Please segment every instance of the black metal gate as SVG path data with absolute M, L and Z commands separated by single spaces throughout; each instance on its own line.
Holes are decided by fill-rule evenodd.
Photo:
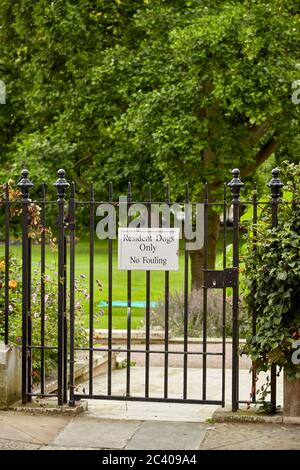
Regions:
M 151 348 L 151 271 L 145 271 L 145 312 L 144 347 L 134 348 L 132 341 L 132 304 L 134 296 L 131 270 L 127 272 L 127 325 L 126 344 L 122 348 L 114 346 L 113 329 L 113 240 L 110 235 L 107 240 L 107 287 L 108 291 L 107 308 L 107 345 L 94 346 L 95 270 L 99 270 L 95 262 L 95 214 L 97 206 L 104 201 L 95 200 L 94 188 L 92 184 L 89 201 L 81 201 L 76 197 L 75 184 L 66 182 L 64 170 L 59 170 L 55 186 L 58 197 L 57 201 L 46 199 L 45 185 L 41 186 L 40 196 L 33 202 L 40 207 L 41 236 L 39 245 L 41 290 L 40 309 L 40 340 L 34 343 L 32 332 L 32 242 L 29 231 L 30 221 L 29 207 L 33 204 L 30 198 L 30 192 L 33 187 L 26 169 L 18 185 L 22 194 L 21 206 L 22 230 L 22 402 L 27 403 L 33 396 L 46 397 L 57 397 L 59 405 L 68 403 L 73 407 L 76 401 L 84 398 L 97 399 L 216 404 L 225 406 L 226 338 L 226 297 L 230 287 L 232 300 L 231 396 L 232 410 L 236 411 L 240 402 L 239 397 L 239 259 L 240 206 L 250 204 L 253 208 L 253 223 L 257 223 L 257 198 L 255 194 L 251 201 L 241 203 L 239 197 L 243 184 L 239 177 L 239 170 L 235 169 L 230 183 L 224 186 L 224 200 L 218 204 L 209 200 L 209 189 L 207 183 L 204 188 L 203 211 L 204 216 L 203 277 L 203 316 L 201 341 L 202 349 L 191 352 L 188 328 L 189 314 L 190 263 L 187 239 L 183 240 L 183 315 L 184 329 L 182 350 L 170 349 L 169 321 L 170 317 L 170 271 L 164 271 L 164 334 L 162 351 Z M 76 263 L 76 215 L 79 208 L 87 208 L 89 216 L 89 267 L 88 344 L 82 348 L 75 345 L 76 324 L 75 319 L 76 287 L 75 279 Z M 45 344 L 45 322 L 47 311 L 45 299 L 47 288 L 45 281 L 46 265 L 46 216 L 51 206 L 56 214 L 57 252 L 57 344 Z M 210 351 L 207 333 L 207 315 L 208 293 L 210 289 L 220 289 L 222 293 L 222 325 L 221 352 Z M 222 269 L 216 270 L 208 269 L 208 227 L 210 210 L 215 207 L 222 213 L 223 251 Z M 93 364 L 94 356 L 98 351 L 107 352 L 108 360 L 106 393 L 97 393 L 94 388 Z M 220 399 L 212 399 L 208 394 L 207 361 L 211 356 L 218 356 L 221 362 Z M 113 390 L 113 358 L 115 352 L 126 354 L 125 394 L 115 394 Z M 159 353 L 163 358 L 163 388 L 161 394 L 152 394 L 150 388 L 150 357 Z M 84 393 L 78 391 L 75 382 L 75 366 L 76 354 L 79 350 L 88 353 L 88 385 Z M 169 388 L 170 357 L 175 354 L 182 357 L 182 390 L 179 396 L 174 396 Z M 47 393 L 45 373 L 45 352 L 50 350 L 57 353 L 57 391 Z M 142 394 L 136 395 L 132 393 L 132 355 L 138 353 L 144 355 L 144 381 Z M 203 377 L 198 397 L 190 397 L 188 389 L 189 359 L 191 355 L 199 357 L 199 373 Z M 10 201 L 6 187 L 5 212 L 5 280 L 9 281 L 10 219 L 10 208 L 19 201 Z M 279 192 L 282 185 L 279 179 L 277 170 L 273 170 L 273 178 L 269 185 L 272 193 L 272 201 L 263 204 L 272 204 L 273 226 L 277 226 L 277 211 Z M 40 352 L 40 382 L 33 387 L 32 374 L 32 355 L 34 350 Z M 9 342 L 9 289 L 5 288 L 5 343 Z M 272 385 L 271 403 L 276 409 L 276 367 L 271 371 Z M 151 205 L 160 203 L 151 201 L 151 189 L 149 185 L 145 204 L 148 209 L 148 225 L 151 226 Z M 232 233 L 232 256 L 229 264 L 226 252 L 229 226 Z M 120 203 L 113 198 L 113 187 L 110 183 L 107 203 L 117 208 Z M 256 402 L 256 387 L 255 366 L 252 368 L 252 403 Z M 126 201 L 129 207 L 133 204 L 131 187 L 129 183 Z M 165 203 L 171 207 L 170 193 L 167 187 Z M 189 190 L 186 184 L 186 197 L 182 204 L 189 204 Z M 253 311 L 253 334 L 255 330 L 256 315 Z M 231 191 L 231 197 L 227 198 L 227 185 Z M 229 221 L 228 215 L 231 207 L 233 213 Z

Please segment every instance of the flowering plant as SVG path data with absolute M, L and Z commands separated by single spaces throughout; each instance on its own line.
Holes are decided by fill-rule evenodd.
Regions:
M 22 342 L 22 298 L 21 265 L 17 258 L 11 255 L 10 260 L 9 303 L 9 338 L 10 342 L 20 346 Z M 45 327 L 44 342 L 46 346 L 57 346 L 57 289 L 58 277 L 53 267 L 47 267 L 47 273 L 44 278 L 45 290 L 44 300 L 45 308 L 44 323 Z M 31 318 L 32 330 L 32 345 L 41 345 L 41 328 L 42 320 L 41 316 L 42 284 L 39 269 L 35 269 L 32 274 Z M 87 335 L 83 319 L 84 310 L 82 304 L 88 295 L 83 285 L 83 279 L 80 277 L 75 280 L 77 299 L 75 306 L 75 346 L 82 346 L 87 344 Z M 4 260 L 0 257 L 0 334 L 4 332 L 4 310 L 5 306 L 3 269 L 5 269 Z M 33 380 L 38 382 L 40 375 L 40 351 L 33 349 L 32 354 L 32 368 Z M 54 368 L 57 362 L 57 351 L 45 349 L 45 360 L 46 368 L 49 371 Z
M 8 284 L 9 290 L 9 311 L 10 317 L 14 312 L 14 315 L 21 315 L 22 305 L 22 292 L 21 285 L 22 278 L 21 269 L 21 265 L 17 257 L 11 255 L 9 265 L 9 280 Z M 3 257 L 0 257 L 0 336 L 4 336 L 5 303 L 5 261 Z
M 57 347 L 57 294 L 58 276 L 53 266 L 47 266 L 45 277 L 41 280 L 40 265 L 33 270 L 31 277 L 31 305 L 32 345 L 41 345 L 41 331 L 42 321 L 44 325 L 44 345 Z M 9 257 L 9 278 L 8 282 L 9 292 L 9 342 L 20 346 L 22 342 L 22 266 L 20 258 L 10 250 Z M 75 281 L 76 298 L 75 313 L 75 346 L 84 346 L 87 341 L 87 335 L 83 321 L 83 301 L 89 296 L 84 286 L 84 278 L 80 276 Z M 39 244 L 42 232 L 45 232 L 47 244 L 52 250 L 56 250 L 55 238 L 53 238 L 51 228 L 44 228 L 41 223 L 41 208 L 34 202 L 30 202 L 28 207 L 29 221 L 29 237 Z M 5 309 L 5 258 L 0 255 L 0 337 L 4 335 Z M 7 184 L 0 186 L 0 206 L 8 198 L 10 202 L 20 201 L 21 197 L 20 191 L 14 188 L 14 183 L 11 179 Z M 34 381 L 38 381 L 40 376 L 40 353 L 39 349 L 32 349 L 32 373 Z M 57 364 L 57 350 L 45 349 L 45 362 L 46 370 L 51 370 Z M 9 209 L 10 213 L 11 229 L 15 230 L 14 221 L 21 212 L 21 207 L 17 204 L 10 204 Z M 45 315 L 41 319 L 41 305 L 43 299 L 45 307 Z M 45 286 L 44 295 L 42 287 L 43 283 Z M 38 264 L 33 261 L 32 266 Z

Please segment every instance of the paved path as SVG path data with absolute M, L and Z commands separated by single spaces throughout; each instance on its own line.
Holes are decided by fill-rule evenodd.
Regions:
M 19 414 L 11 412 L 0 412 L 0 449 L 121 449 L 170 450 L 224 449 L 300 449 L 300 426 L 284 426 L 277 424 L 218 423 L 210 424 L 210 419 L 217 406 L 186 404 L 130 402 L 122 401 L 95 401 L 89 401 L 89 410 L 78 416 L 72 417 Z M 200 369 L 189 369 L 189 396 L 201 398 L 202 382 L 202 374 Z M 220 383 L 221 371 L 216 369 L 208 369 L 208 398 L 215 399 L 220 396 Z M 180 396 L 182 392 L 182 369 L 170 368 L 169 389 L 171 396 Z M 163 368 L 152 368 L 150 379 L 150 395 L 161 395 L 163 388 Z M 132 367 L 132 394 L 143 395 L 144 379 L 144 368 Z M 112 379 L 114 393 L 124 394 L 126 369 L 114 371 Z M 250 376 L 245 369 L 240 375 L 240 389 L 243 397 L 249 396 Z M 107 377 L 99 376 L 94 379 L 94 393 L 106 392 Z M 226 370 L 226 395 L 230 399 L 230 370 Z M 282 385 L 279 379 L 278 389 L 280 402 Z M 86 382 L 79 387 L 88 390 Z
M 0 412 L 0 450 L 18 449 L 31 450 L 70 450 L 74 449 L 95 450 L 142 450 L 202 450 L 259 450 L 300 449 L 300 426 L 283 426 L 275 424 L 259 424 L 219 423 L 213 424 L 205 423 L 166 421 L 99 419 L 91 416 L 88 412 L 78 417 L 36 416 L 6 412 Z
M 102 401 L 94 400 L 89 402 L 89 409 L 100 418 L 144 419 L 174 421 L 204 422 L 211 417 L 217 406 L 198 404 L 192 405 L 188 404 L 150 403 L 115 401 Z M 222 373 L 220 369 L 207 369 L 207 400 L 222 400 Z M 202 400 L 202 387 L 203 379 L 202 370 L 198 368 L 188 368 L 188 398 Z M 150 372 L 150 397 L 164 397 L 164 367 L 151 367 Z M 169 368 L 169 378 L 168 383 L 169 397 L 182 398 L 183 388 L 183 373 L 182 368 Z M 139 397 L 144 396 L 145 378 L 145 371 L 143 367 L 131 367 L 131 395 Z M 112 395 L 125 396 L 126 386 L 126 368 L 113 371 L 112 380 Z M 251 376 L 247 370 L 240 370 L 240 400 L 249 400 L 251 388 Z M 94 394 L 107 394 L 107 376 L 103 375 L 94 378 L 93 389 Z M 225 376 L 225 393 L 227 400 L 226 405 L 230 405 L 231 393 L 231 370 L 227 369 Z M 277 388 L 277 396 L 278 404 L 282 406 L 282 381 L 280 377 Z M 88 393 L 88 381 L 78 386 L 79 393 Z M 257 385 L 260 386 L 263 380 L 263 373 Z
M 113 419 L 109 420 L 98 418 L 87 412 L 74 418 L 68 417 L 46 416 L 42 415 L 34 416 L 9 412 L 0 412 L 0 449 L 26 449 L 38 449 L 42 450 L 57 449 L 108 449 L 112 450 L 131 449 L 170 449 L 174 450 L 181 449 L 190 449 L 194 450 L 199 448 L 208 428 L 207 424 L 200 423 L 133 420 L 121 420 Z
M 243 423 L 219 423 L 211 426 L 211 429 L 207 432 L 205 437 L 201 444 L 201 449 L 209 450 L 300 450 L 300 425 L 294 425 L 284 426 L 276 424 Z
M 196 343 L 190 342 L 188 345 L 189 356 L 188 354 L 188 367 L 193 368 L 201 368 L 202 366 L 203 356 L 198 354 L 192 354 L 202 351 L 203 347 L 201 343 Z M 175 354 L 175 352 L 184 352 L 184 347 L 183 343 L 178 343 L 170 342 L 168 347 L 171 354 L 169 354 L 169 367 L 183 367 L 183 355 Z M 151 367 L 158 367 L 163 365 L 164 357 L 163 353 L 165 347 L 163 343 L 159 344 L 153 343 L 151 347 L 152 354 L 150 354 L 150 359 Z M 145 344 L 132 344 L 132 350 L 131 359 L 136 362 L 137 366 L 145 366 L 145 353 L 139 353 L 133 352 L 136 350 L 145 351 Z M 220 356 L 207 354 L 207 368 L 222 368 L 222 357 Z M 226 368 L 231 368 L 232 350 L 230 342 L 227 341 L 225 351 L 225 364 Z M 220 342 L 216 343 L 208 342 L 207 349 L 208 353 L 222 353 L 222 343 Z M 239 358 L 239 365 L 240 369 L 245 369 L 249 370 L 251 366 L 251 362 L 247 356 L 243 355 Z M 126 348 L 126 343 L 120 344 L 114 346 L 117 351 L 118 348 L 122 349 Z M 161 354 L 158 353 L 153 351 L 161 351 Z M 125 356 L 125 353 L 119 353 Z

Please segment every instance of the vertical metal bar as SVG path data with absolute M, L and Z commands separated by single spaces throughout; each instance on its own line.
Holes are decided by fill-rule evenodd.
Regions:
M 126 382 L 126 396 L 130 396 L 130 389 L 131 357 L 131 314 L 132 306 L 131 308 L 132 300 L 132 289 L 131 284 L 132 278 L 131 271 L 127 271 L 127 359 Z M 129 181 L 128 186 L 127 202 L 128 204 L 127 209 L 130 210 L 130 204 L 132 200 L 132 195 L 131 184 Z M 128 225 L 131 219 L 128 212 L 127 219 Z
M 145 360 L 145 397 L 148 398 L 149 396 L 149 382 L 150 360 L 150 316 L 151 308 L 150 310 L 151 282 L 151 278 L 150 271 L 146 271 L 146 307 L 145 342 L 146 351 Z M 148 213 L 147 211 L 148 224 L 148 228 L 152 227 L 151 226 L 151 188 L 150 183 L 148 183 L 147 190 L 147 205 Z
M 258 207 L 257 198 L 257 193 L 256 182 L 254 185 L 254 191 L 252 200 L 253 208 L 253 243 L 252 248 L 254 252 L 256 251 L 257 239 L 257 205 Z M 252 360 L 252 372 L 251 370 L 252 377 L 251 398 L 252 402 L 256 402 L 256 364 Z M 257 316 L 256 307 L 254 303 L 252 313 L 252 335 L 255 336 L 256 334 L 256 326 Z M 256 280 L 253 285 L 252 295 L 255 296 L 257 289 Z
M 64 212 L 65 198 L 64 200 L 66 190 L 69 186 L 65 179 L 65 170 L 58 170 L 58 179 L 55 185 L 58 192 L 58 218 L 57 222 L 58 230 L 58 375 L 57 373 L 58 380 L 58 405 L 61 406 L 64 402 L 64 379 L 65 375 L 64 368 L 64 351 L 66 346 L 64 343 L 65 336 L 64 331 L 64 312 L 65 302 L 64 298 L 65 292 L 65 281 L 64 274 L 65 276 L 64 264 L 65 260 L 64 249 L 65 227 L 64 225 L 65 221 Z
M 113 267 L 113 241 L 112 236 L 109 232 L 108 243 L 108 386 L 107 388 L 108 392 L 108 396 L 110 396 L 112 392 L 112 326 L 113 328 L 112 321 L 112 293 L 113 283 L 112 279 Z M 111 181 L 109 184 L 109 203 L 113 203 L 113 185 Z
M 70 291 L 70 336 L 69 353 L 70 357 L 69 380 L 69 390 L 70 388 L 69 405 L 71 406 L 75 406 L 74 392 L 75 390 L 74 349 L 75 345 L 75 185 L 73 181 L 71 184 L 71 191 L 69 209 L 69 218 L 70 240 L 70 281 L 69 285 Z
M 238 353 L 239 343 L 238 312 L 239 306 L 238 304 L 239 300 L 239 295 L 238 288 L 237 286 L 233 288 L 233 315 L 232 338 L 232 363 L 233 385 L 233 395 L 232 401 L 234 405 L 233 407 L 235 412 L 238 408 L 238 400 L 239 378 L 239 357 Z M 233 267 L 238 269 L 239 250 L 239 207 L 238 200 L 235 199 L 233 202 L 234 203 L 233 208 Z
M 64 278 L 63 280 L 64 274 L 64 200 L 59 199 L 58 204 L 58 404 L 61 405 L 63 404 L 63 374 L 64 338 L 63 329 L 64 331 L 64 319 L 63 321 L 64 313 Z
M 203 357 L 202 362 L 203 366 L 202 371 L 202 399 L 206 401 L 206 397 L 207 369 L 207 354 L 206 356 L 207 348 L 207 305 L 208 289 L 204 283 L 203 290 L 203 331 L 202 335 L 203 345 Z M 208 186 L 207 182 L 204 189 L 204 256 L 203 263 L 204 273 L 208 266 L 208 226 L 209 222 L 208 213 L 208 193 L 209 195 Z
M 68 340 L 67 317 L 66 313 L 67 303 L 67 241 L 64 233 L 64 237 L 63 244 L 64 250 L 63 254 L 64 258 L 64 301 L 63 324 L 63 342 L 64 346 L 63 357 L 63 375 L 64 373 L 63 382 L 63 402 L 66 403 L 68 402 L 68 395 L 67 397 L 68 391 Z
M 32 343 L 32 329 L 31 306 L 31 296 L 32 284 L 31 280 L 32 262 L 32 241 L 30 237 L 28 239 L 28 313 L 27 317 L 28 323 L 28 344 L 29 348 L 27 352 L 27 361 L 28 359 L 27 372 L 28 376 L 27 383 L 27 393 L 31 395 L 32 389 L 32 358 L 33 350 L 31 349 Z M 28 396 L 27 401 L 31 401 L 31 396 Z
M 238 410 L 239 393 L 239 328 L 238 324 L 239 308 L 239 286 L 237 282 L 233 289 L 232 324 L 232 411 L 234 412 Z M 229 184 L 232 190 L 233 200 L 232 199 L 233 207 L 233 268 L 239 269 L 239 200 L 240 190 L 243 184 L 239 178 L 240 171 L 237 169 L 232 170 L 233 178 Z
M 272 179 L 268 185 L 271 189 L 272 203 L 272 228 L 278 228 L 278 201 L 280 194 L 281 188 L 284 186 L 279 177 L 280 170 L 276 168 L 272 170 Z M 277 369 L 276 364 L 272 364 L 271 369 L 271 403 L 272 407 L 271 411 L 274 413 L 276 412 L 277 390 Z
M 183 399 L 187 399 L 187 394 L 188 372 L 188 331 L 189 311 L 188 313 L 189 305 L 189 258 L 188 245 L 188 241 L 185 237 L 184 248 L 184 347 L 183 370 Z M 189 187 L 186 181 L 185 192 L 185 204 L 189 204 Z
M 164 297 L 165 303 L 165 322 L 164 326 L 165 330 L 164 347 L 164 398 L 167 399 L 168 397 L 168 379 L 169 357 L 169 271 L 165 271 L 165 293 Z M 166 188 L 166 203 L 170 205 L 170 193 L 169 182 Z
M 27 403 L 27 356 L 28 348 L 27 350 L 28 326 L 28 203 L 27 199 L 23 198 L 22 205 L 22 402 L 23 404 Z
M 5 307 L 5 317 L 4 334 L 5 344 L 7 345 L 9 341 L 9 262 L 10 240 L 10 214 L 9 191 L 9 186 L 10 185 L 6 184 L 5 189 Z
M 222 406 L 225 407 L 225 383 L 226 373 L 225 375 L 226 369 L 226 287 L 223 287 L 222 312 Z M 224 183 L 224 191 L 223 214 L 223 269 L 226 269 L 227 265 L 226 253 L 227 247 L 227 187 Z
M 41 344 L 40 359 L 40 376 L 41 390 L 41 394 L 45 394 L 45 352 L 44 348 L 45 344 L 45 247 L 46 243 L 45 222 L 45 184 L 42 184 L 41 189 L 41 227 L 42 231 L 41 236 L 41 275 L 40 279 L 41 285 L 41 291 L 40 306 L 41 310 L 40 339 Z
M 94 344 L 93 340 L 94 336 L 94 279 L 94 186 L 92 182 L 90 190 L 90 215 L 89 213 L 90 219 L 89 248 L 89 307 L 89 394 L 93 395 L 93 348 Z
M 22 172 L 22 177 L 18 185 L 21 189 L 22 195 L 22 403 L 26 404 L 28 399 L 27 390 L 27 384 L 28 376 L 27 372 L 28 362 L 27 357 L 28 347 L 28 215 L 29 191 L 33 185 L 28 178 L 28 170 L 24 169 Z

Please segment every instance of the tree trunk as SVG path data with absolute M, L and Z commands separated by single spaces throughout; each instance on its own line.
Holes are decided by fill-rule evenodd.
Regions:
M 208 262 L 207 269 L 215 269 L 216 253 L 217 243 L 219 234 L 220 220 L 219 214 L 218 214 L 210 207 L 208 207 Z M 204 250 L 203 248 L 200 250 L 196 250 L 190 251 L 191 266 L 192 286 L 192 290 L 200 290 L 203 285 L 204 274 L 203 276 L 204 256 Z

